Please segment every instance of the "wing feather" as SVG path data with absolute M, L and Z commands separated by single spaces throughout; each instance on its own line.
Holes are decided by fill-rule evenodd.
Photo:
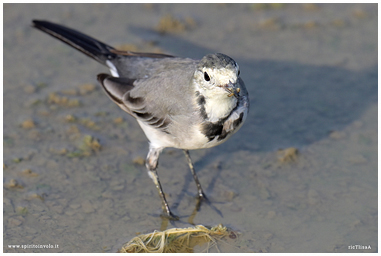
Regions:
M 145 123 L 161 130 L 164 132 L 167 132 L 167 126 L 171 123 L 170 119 L 167 115 L 161 116 L 157 116 L 149 110 L 147 108 L 145 100 L 141 97 L 132 97 L 129 92 L 135 87 L 133 82 L 137 81 L 133 79 L 113 77 L 107 74 L 99 74 L 98 79 L 108 96 L 121 108 L 128 113 L 137 119 Z

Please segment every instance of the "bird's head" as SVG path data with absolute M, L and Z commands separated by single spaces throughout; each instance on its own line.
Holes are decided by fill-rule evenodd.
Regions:
M 196 85 L 201 92 L 205 95 L 212 97 L 218 97 L 223 96 L 230 97 L 234 96 L 234 97 L 238 98 L 240 90 L 238 82 L 240 72 L 238 64 L 234 60 L 228 56 L 220 53 L 214 54 L 209 54 L 203 57 L 199 62 L 196 69 L 194 76 L 194 80 Z

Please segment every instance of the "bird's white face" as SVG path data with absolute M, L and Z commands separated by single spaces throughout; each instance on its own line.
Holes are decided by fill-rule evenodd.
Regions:
M 238 83 L 239 72 L 239 68 L 238 64 L 232 65 L 230 64 L 224 67 L 216 67 L 214 66 L 210 67 L 204 66 L 197 69 L 194 76 L 195 81 L 194 81 L 196 85 L 203 94 L 208 97 L 218 97 L 223 96 L 230 97 L 234 96 L 237 97 L 239 92 Z

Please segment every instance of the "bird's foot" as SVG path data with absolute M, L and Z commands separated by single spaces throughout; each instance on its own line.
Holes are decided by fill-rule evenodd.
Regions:
M 162 218 L 163 218 L 167 219 L 171 221 L 175 221 L 179 220 L 179 217 L 175 215 L 169 210 L 167 212 L 167 210 L 163 212 L 160 216 Z

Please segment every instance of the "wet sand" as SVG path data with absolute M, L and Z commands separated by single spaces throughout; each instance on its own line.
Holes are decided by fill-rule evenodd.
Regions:
M 220 223 L 240 232 L 241 236 L 218 248 L 225 252 L 378 252 L 377 143 L 377 57 L 377 4 L 296 4 L 278 5 L 220 4 L 4 4 L 3 147 L 3 252 L 114 252 L 138 233 L 148 233 L 161 227 L 161 207 L 157 192 L 141 161 L 147 154 L 148 142 L 137 123 L 108 99 L 96 81 L 96 75 L 108 70 L 64 44 L 30 27 L 31 19 L 44 19 L 67 25 L 117 47 L 132 50 L 162 52 L 185 57 L 200 58 L 209 52 L 222 52 L 234 58 L 241 67 L 241 75 L 250 94 L 251 108 L 245 124 L 231 139 L 218 147 L 191 152 L 199 178 L 214 207 L 204 204 L 193 220 L 195 224 L 213 226 Z M 181 220 L 167 227 L 189 227 L 188 218 L 195 206 L 196 189 L 181 150 L 166 149 L 161 157 L 158 171 L 170 205 Z M 13 248 L 12 245 L 50 245 L 57 248 Z

